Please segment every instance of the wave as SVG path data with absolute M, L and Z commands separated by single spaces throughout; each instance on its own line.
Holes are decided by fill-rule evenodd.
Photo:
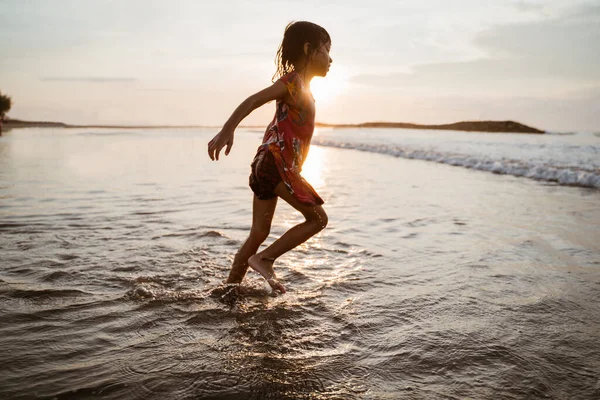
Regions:
M 90 293 L 81 290 L 75 289 L 69 289 L 37 288 L 33 289 L 25 288 L 23 289 L 13 289 L 7 292 L 6 291 L 8 297 L 16 298 L 29 299 L 42 299 L 53 298 L 76 297 L 90 295 Z
M 600 170 L 589 170 L 572 166 L 558 166 L 529 163 L 517 160 L 505 159 L 496 160 L 488 158 L 454 153 L 449 153 L 405 148 L 398 146 L 379 144 L 353 143 L 338 142 L 318 139 L 313 141 L 313 144 L 321 146 L 356 150 L 410 159 L 417 159 L 484 171 L 557 183 L 563 185 L 576 186 L 600 189 Z

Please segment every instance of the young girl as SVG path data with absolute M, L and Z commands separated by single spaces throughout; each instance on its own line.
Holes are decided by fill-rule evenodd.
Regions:
M 241 283 L 249 266 L 261 274 L 273 289 L 285 294 L 286 288 L 276 279 L 273 267 L 274 261 L 283 254 L 301 244 L 327 226 L 327 216 L 322 206 L 323 201 L 313 188 L 300 174 L 302 165 L 308 153 L 315 122 L 315 102 L 310 91 L 310 82 L 314 76 L 326 76 L 332 61 L 329 55 L 331 44 L 330 36 L 324 28 L 306 21 L 292 22 L 286 27 L 283 40 L 276 55 L 277 70 L 274 78 L 279 78 L 273 85 L 249 97 L 238 106 L 220 131 L 208 144 L 208 153 L 212 160 L 218 160 L 220 150 L 226 146 L 225 155 L 229 154 L 234 141 L 234 130 L 242 120 L 254 110 L 272 100 L 276 100 L 276 112 L 264 135 L 263 140 L 251 165 L 250 186 L 254 193 L 252 229 L 249 236 L 235 256 L 227 283 Z M 268 237 L 275 208 L 279 197 L 303 214 L 306 220 L 287 231 L 283 236 L 259 253 L 258 248 Z

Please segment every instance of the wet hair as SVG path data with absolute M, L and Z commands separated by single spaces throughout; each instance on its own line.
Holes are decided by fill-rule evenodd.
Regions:
M 307 57 L 304 53 L 304 44 L 309 43 L 309 53 L 317 49 L 322 45 L 331 42 L 330 36 L 324 28 L 316 24 L 306 21 L 296 21 L 290 23 L 286 26 L 283 39 L 275 57 L 276 71 L 273 77 L 273 81 L 291 72 L 299 70 L 303 68 L 307 61 Z

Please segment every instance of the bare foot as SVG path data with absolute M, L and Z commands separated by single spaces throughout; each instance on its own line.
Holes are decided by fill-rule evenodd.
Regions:
M 280 291 L 281 293 L 285 293 L 286 291 L 285 287 L 276 279 L 275 274 L 273 267 L 273 260 L 265 259 L 259 255 L 255 254 L 249 258 L 248 263 L 250 267 L 261 274 L 268 282 L 272 289 Z

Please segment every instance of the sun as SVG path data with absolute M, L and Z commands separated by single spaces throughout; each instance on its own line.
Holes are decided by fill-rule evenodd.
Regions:
M 319 105 L 331 103 L 336 100 L 336 98 L 342 94 L 346 86 L 346 80 L 343 75 L 336 71 L 332 71 L 325 77 L 316 77 L 311 81 L 310 88 L 314 98 Z

